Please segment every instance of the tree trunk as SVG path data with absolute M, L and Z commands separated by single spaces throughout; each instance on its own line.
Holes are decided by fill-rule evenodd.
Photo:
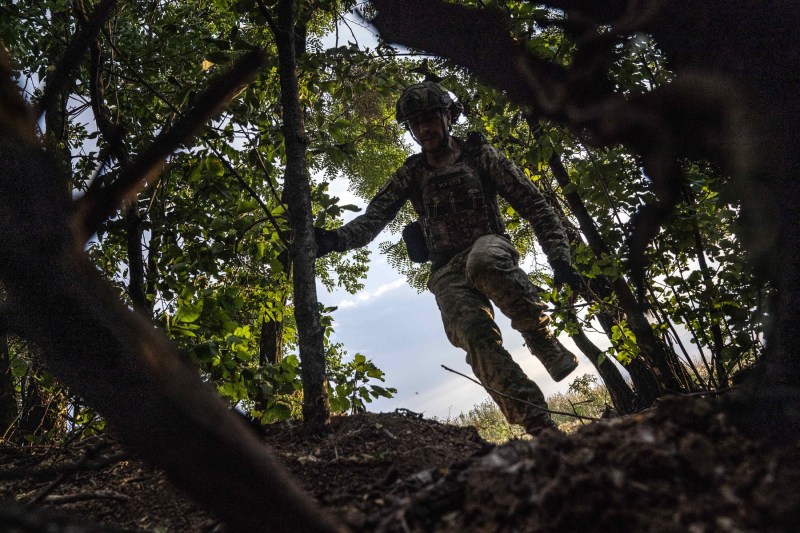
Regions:
M 619 414 L 627 414 L 635 411 L 637 407 L 637 396 L 628 385 L 617 368 L 609 358 L 603 358 L 602 362 L 598 364 L 603 352 L 591 341 L 581 328 L 578 333 L 571 337 L 581 351 L 594 365 L 601 377 L 610 395 L 615 408 Z
M 269 366 L 281 363 L 283 352 L 283 333 L 284 327 L 282 321 L 272 320 L 268 320 L 264 318 L 261 323 L 259 345 L 259 361 L 261 366 Z M 267 410 L 269 404 L 272 399 L 265 392 L 263 387 L 258 387 L 253 403 L 254 410 L 263 412 Z M 286 306 L 286 301 L 284 298 L 281 305 Z
M 142 219 L 138 211 L 137 202 L 134 200 L 128 210 L 126 216 L 127 248 L 129 279 L 128 292 L 134 307 L 150 318 L 151 314 L 150 304 L 147 299 L 145 288 L 145 269 L 142 239 Z
M 283 321 L 267 320 L 266 318 L 262 320 L 259 344 L 259 357 L 261 365 L 274 365 L 280 363 L 282 359 L 283 342 L 282 338 L 283 334 Z M 284 300 L 283 305 L 286 305 Z
M 112 122 L 106 111 L 103 71 L 102 66 L 103 54 L 101 41 L 99 36 L 92 45 L 90 51 L 90 101 L 97 127 L 107 145 L 107 149 L 117 161 L 119 168 L 126 168 L 131 164 L 130 151 L 125 140 L 125 128 L 118 122 Z M 139 212 L 137 199 L 133 197 L 125 215 L 128 272 L 129 276 L 128 293 L 134 308 L 142 312 L 147 316 L 151 317 L 151 306 L 148 301 L 145 286 L 145 265 L 143 253 L 143 245 L 142 218 Z M 84 22 L 88 22 L 87 15 Z
M 60 172 L 58 176 L 64 181 L 60 185 L 67 191 L 71 191 L 72 185 L 70 178 L 72 174 L 70 150 L 66 144 L 68 119 L 67 114 L 67 103 L 70 93 L 70 88 L 69 84 L 58 86 L 57 94 L 51 94 L 51 98 L 46 102 L 46 106 L 43 110 L 45 127 L 45 143 L 47 150 L 52 156 L 59 167 Z M 67 48 L 66 43 L 70 38 L 69 28 L 70 18 L 69 12 L 56 10 L 52 13 L 53 27 L 63 31 L 63 41 L 60 39 L 53 42 L 60 43 L 48 51 L 48 62 L 51 67 L 58 65 Z M 46 85 L 51 82 L 50 75 L 46 79 Z
M 293 238 L 291 253 L 293 272 L 295 317 L 297 321 L 304 396 L 303 413 L 306 426 L 311 432 L 318 433 L 324 431 L 329 422 L 329 412 L 323 338 L 323 330 L 320 323 L 315 280 L 315 248 L 311 211 L 310 182 L 306 161 L 306 150 L 307 142 L 299 96 L 295 42 L 296 32 L 296 2 L 292 0 L 281 0 L 278 5 L 278 18 L 275 37 L 278 50 L 283 127 L 286 155 L 286 169 L 284 189 Z
M 151 228 L 150 237 L 147 247 L 147 267 L 144 287 L 146 293 L 145 297 L 147 300 L 151 309 L 155 302 L 158 294 L 158 284 L 160 272 L 159 269 L 159 259 L 161 241 L 162 237 L 156 223 L 152 223 L 153 219 L 150 213 Z
M 769 319 L 772 325 L 767 332 L 766 352 L 758 370 L 731 404 L 730 414 L 754 435 L 771 438 L 776 443 L 788 442 L 800 434 L 800 359 L 797 348 L 800 344 L 800 236 L 800 138 L 797 125 L 800 120 L 800 71 L 797 67 L 800 55 L 797 43 L 800 38 L 800 13 L 791 2 L 771 0 L 754 6 L 751 2 L 711 0 L 700 3 L 681 0 L 665 3 L 659 17 L 653 19 L 649 30 L 672 59 L 679 75 L 682 69 L 716 73 L 735 93 L 731 105 L 747 112 L 740 119 L 745 126 L 746 148 L 750 155 L 751 172 L 733 183 L 733 192 L 739 195 L 742 205 L 739 236 L 772 285 Z M 736 173 L 738 161 L 727 160 L 722 156 L 723 171 Z
M 283 321 L 268 320 L 265 318 L 262 322 L 259 343 L 259 360 L 261 365 L 272 365 L 280 363 L 283 357 L 283 329 L 284 331 Z M 278 259 L 287 278 L 291 280 L 293 268 L 293 266 L 287 251 L 284 251 L 279 254 Z M 282 293 L 279 304 L 281 308 L 285 308 L 288 300 L 286 293 Z M 286 199 L 282 196 L 281 201 L 285 203 Z

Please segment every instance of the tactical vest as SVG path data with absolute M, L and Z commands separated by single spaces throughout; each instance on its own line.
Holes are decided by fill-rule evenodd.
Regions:
M 474 153 L 480 148 L 479 140 L 471 138 L 464 145 L 461 157 L 453 165 L 442 168 L 431 168 L 424 165 L 418 185 L 419 196 L 415 206 L 420 218 L 430 258 L 435 266 L 443 264 L 459 252 L 471 246 L 479 237 L 490 234 L 504 234 L 504 226 L 500 215 L 495 192 L 488 178 L 482 176 Z

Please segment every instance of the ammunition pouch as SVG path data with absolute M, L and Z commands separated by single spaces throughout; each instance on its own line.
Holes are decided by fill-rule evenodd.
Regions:
M 413 262 L 420 263 L 426 263 L 429 259 L 429 252 L 422 225 L 420 221 L 415 221 L 405 226 L 402 232 L 402 237 L 406 245 L 409 257 Z

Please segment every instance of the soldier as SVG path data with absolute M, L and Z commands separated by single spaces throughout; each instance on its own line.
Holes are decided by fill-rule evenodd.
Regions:
M 407 87 L 396 104 L 396 120 L 408 129 L 422 150 L 408 158 L 370 202 L 364 213 L 335 231 L 315 228 L 318 258 L 332 251 L 341 252 L 367 245 L 395 217 L 406 201 L 410 201 L 419 219 L 403 232 L 412 260 L 432 262 L 428 289 L 434 294 L 441 313 L 446 333 L 451 343 L 466 350 L 468 363 L 510 423 L 521 424 L 531 436 L 555 426 L 549 414 L 543 393 L 525 374 L 502 345 L 501 333 L 493 318 L 492 302 L 510 319 L 512 327 L 521 333 L 529 350 L 540 359 L 554 380 L 561 381 L 577 367 L 577 358 L 562 346 L 548 329 L 549 318 L 536 288 L 518 265 L 519 255 L 505 232 L 497 201 L 497 193 L 506 199 L 514 209 L 529 221 L 554 271 L 554 280 L 557 287 L 565 282 L 576 289 L 582 279 L 570 265 L 570 251 L 564 230 L 554 211 L 531 181 L 501 153 L 487 143 L 481 134 L 471 134 L 466 141 L 450 135 L 451 127 L 461 112 L 461 106 L 437 83 L 428 81 Z

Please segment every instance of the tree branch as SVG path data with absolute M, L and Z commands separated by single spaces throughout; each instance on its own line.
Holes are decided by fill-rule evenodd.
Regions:
M 264 212 L 267 218 L 277 233 L 286 250 L 290 250 L 291 244 L 287 238 L 286 233 L 281 227 L 279 223 L 269 208 L 257 193 L 244 179 L 241 175 L 222 154 L 214 147 L 209 144 L 209 146 L 222 163 L 248 193 L 254 199 L 255 199 Z M 266 178 L 269 182 L 269 177 L 267 174 Z M 260 162 L 260 155 L 258 157 Z
M 86 22 L 70 44 L 53 73 L 48 76 L 44 93 L 38 104 L 36 116 L 41 116 L 55 97 L 59 95 L 69 81 L 69 77 L 80 62 L 85 52 L 92 42 L 96 40 L 102 26 L 116 6 L 116 0 L 102 0 L 95 8 L 91 16 L 86 17 Z
M 34 118 L 29 107 L 20 93 L 19 87 L 12 79 L 14 75 L 11 66 L 11 62 L 4 49 L 0 46 L 0 134 L 9 136 L 28 145 L 34 145 L 36 141 L 34 130 Z

